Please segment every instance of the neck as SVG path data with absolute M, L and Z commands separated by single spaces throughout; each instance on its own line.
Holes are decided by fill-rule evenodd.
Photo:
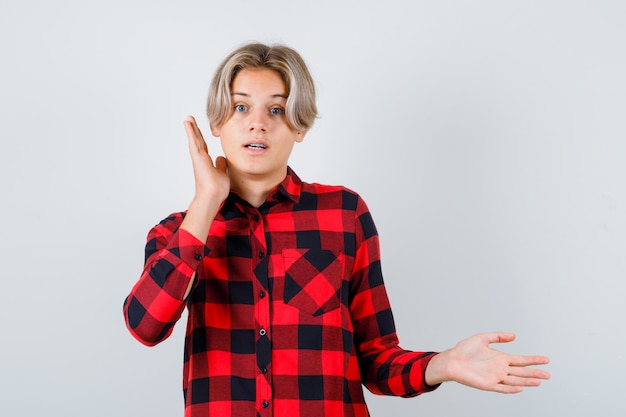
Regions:
M 253 206 L 257 208 L 263 204 L 270 192 L 284 180 L 286 173 L 286 168 L 284 174 L 281 176 L 277 175 L 272 177 L 260 176 L 234 172 L 229 170 L 229 174 L 231 183 L 231 190 L 235 192 L 241 197 Z

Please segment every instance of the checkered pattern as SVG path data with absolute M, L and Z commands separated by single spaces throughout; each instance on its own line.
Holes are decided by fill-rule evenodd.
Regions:
M 183 386 L 186 417 L 226 416 L 249 417 L 314 417 L 369 416 L 362 390 L 362 383 L 376 394 L 412 396 L 434 389 L 424 383 L 424 371 L 433 353 L 410 352 L 400 348 L 380 268 L 378 235 L 368 209 L 359 196 L 346 188 L 303 183 L 290 168 L 287 177 L 257 210 L 231 192 L 213 223 L 205 245 L 180 228 L 184 213 L 173 214 L 151 230 L 147 240 L 145 270 L 124 303 L 125 318 L 131 334 L 144 344 L 155 345 L 168 337 L 185 306 L 189 311 L 186 331 Z M 182 298 L 195 271 L 198 275 L 188 301 Z

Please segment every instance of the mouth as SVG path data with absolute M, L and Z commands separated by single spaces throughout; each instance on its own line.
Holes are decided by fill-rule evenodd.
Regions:
M 256 150 L 262 150 L 267 148 L 267 146 L 263 144 L 259 143 L 252 143 L 244 146 L 247 147 L 245 148 Z

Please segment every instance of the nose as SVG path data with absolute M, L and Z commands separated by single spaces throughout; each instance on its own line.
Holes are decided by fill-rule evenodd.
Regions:
M 257 108 L 250 111 L 249 127 L 250 131 L 258 131 L 263 132 L 267 131 L 268 126 L 269 122 L 268 114 L 261 108 Z

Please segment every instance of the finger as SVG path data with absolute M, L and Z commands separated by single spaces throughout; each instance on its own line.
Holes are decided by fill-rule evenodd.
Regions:
M 184 121 L 184 126 L 190 147 L 196 147 L 197 139 L 198 139 L 195 130 L 193 126 L 194 122 L 188 118 L 188 119 Z
M 202 135 L 196 123 L 194 118 L 190 115 L 184 122 L 185 130 L 188 137 L 189 138 L 194 140 L 203 139 Z
M 550 378 L 550 373 L 546 371 L 538 369 L 529 368 L 523 367 L 515 367 L 513 366 L 509 368 L 509 375 L 516 377 L 536 379 L 541 379 L 546 380 Z
M 544 365 L 549 363 L 549 358 L 545 356 L 535 355 L 526 356 L 518 355 L 510 355 L 510 365 L 515 366 L 522 367 L 540 365 Z
M 192 117 L 194 116 L 189 116 L 185 119 L 184 124 L 187 134 L 193 136 L 195 133 L 193 128 L 196 123 L 195 118 Z
M 190 123 L 193 126 L 197 126 L 197 123 L 195 117 L 191 115 L 188 115 L 185 121 Z
M 514 394 L 519 393 L 523 391 L 523 387 L 516 385 L 509 385 L 501 383 L 495 386 L 490 390 L 492 391 L 504 394 Z
M 208 154 L 208 148 L 198 127 L 195 120 L 192 116 L 188 116 L 184 123 L 185 130 L 188 138 L 188 143 L 190 151 L 192 154 L 196 152 Z
M 204 141 L 203 135 L 202 134 L 200 130 L 194 117 L 193 116 L 189 116 L 188 118 L 196 136 Z
M 530 387 L 534 386 L 538 386 L 542 383 L 542 379 L 536 378 L 529 378 L 510 375 L 503 379 L 501 383 L 506 385 L 515 386 L 525 387 L 526 386 Z

